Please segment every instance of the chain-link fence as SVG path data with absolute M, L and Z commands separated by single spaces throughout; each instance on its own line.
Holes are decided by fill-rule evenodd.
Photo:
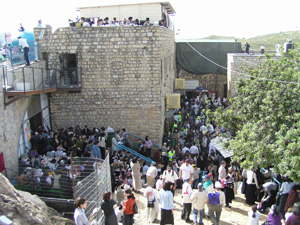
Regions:
M 100 209 L 100 206 L 103 200 L 102 197 L 105 191 L 112 191 L 111 176 L 111 171 L 109 161 L 109 156 L 107 156 L 105 160 L 98 160 L 93 166 L 94 168 L 94 172 L 90 174 L 81 181 L 76 183 L 75 190 L 75 197 L 83 197 L 87 200 L 88 204 L 86 210 L 85 208 L 85 213 L 88 218 L 97 211 L 98 213 L 96 218 L 97 224 L 101 224 L 104 215 Z

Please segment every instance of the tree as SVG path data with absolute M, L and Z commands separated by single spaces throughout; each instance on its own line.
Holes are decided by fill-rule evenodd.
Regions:
M 241 78 L 236 82 L 236 86 L 238 95 L 231 99 L 231 105 L 229 109 L 224 111 L 219 110 L 214 113 L 214 117 L 218 124 L 223 126 L 229 131 L 227 147 L 233 150 L 234 154 L 234 160 L 240 161 L 245 168 L 250 168 L 256 163 L 262 167 L 273 165 L 275 170 L 282 174 L 286 174 L 296 181 L 300 181 L 300 74 L 300 50 L 296 49 L 282 56 L 280 60 L 276 60 L 269 55 L 265 63 L 255 68 L 250 68 L 246 69 L 245 73 L 251 75 L 246 79 Z

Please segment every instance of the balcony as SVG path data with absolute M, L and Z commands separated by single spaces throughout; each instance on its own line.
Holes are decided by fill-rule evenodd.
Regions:
M 25 66 L 10 70 L 5 67 L 0 67 L 0 74 L 2 75 L 3 83 L 3 91 L 6 97 L 23 96 L 29 96 L 44 93 L 54 92 L 62 90 L 65 91 L 81 91 L 81 75 L 80 68 L 70 68 L 50 69 L 40 68 L 32 66 L 32 67 L 23 67 Z

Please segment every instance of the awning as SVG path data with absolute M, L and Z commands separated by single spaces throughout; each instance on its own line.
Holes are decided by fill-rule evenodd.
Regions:
M 224 148 L 224 143 L 228 141 L 228 139 L 226 138 L 222 138 L 224 137 L 217 136 L 217 137 L 212 139 L 211 142 L 212 143 L 213 143 L 217 150 L 222 154 L 224 158 L 227 158 L 233 156 L 233 154 L 232 150 L 227 150 L 229 149 Z
M 227 68 L 227 53 L 241 53 L 241 43 L 233 41 L 232 42 L 226 41 L 220 41 L 198 40 L 176 40 L 176 59 L 178 64 L 185 70 L 191 73 L 200 75 L 213 73 L 214 74 L 227 74 L 227 70 L 223 68 Z

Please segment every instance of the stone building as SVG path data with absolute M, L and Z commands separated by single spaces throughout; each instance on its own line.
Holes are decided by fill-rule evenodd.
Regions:
M 46 28 L 45 35 L 39 42 L 39 52 L 43 55 L 49 68 L 58 68 L 62 65 L 71 68 L 76 68 L 80 71 L 81 87 L 76 93 L 72 91 L 62 91 L 51 93 L 50 102 L 52 118 L 57 128 L 78 125 L 82 127 L 86 124 L 90 127 L 111 126 L 115 128 L 127 128 L 130 132 L 142 137 L 149 135 L 155 143 L 160 144 L 162 137 L 166 95 L 172 93 L 175 74 L 175 59 L 174 32 L 164 27 L 154 26 L 147 27 L 139 26 L 132 27 L 76 27 L 62 28 L 53 33 L 50 28 Z M 41 29 L 35 29 L 35 36 L 37 40 Z
M 227 62 L 228 68 L 227 76 L 228 82 L 228 98 L 234 97 L 237 94 L 235 88 L 235 81 L 240 78 L 246 79 L 248 74 L 247 75 L 246 69 L 249 68 L 256 68 L 267 60 L 266 56 L 260 54 L 254 55 L 247 54 L 241 53 L 240 54 L 236 53 L 231 53 L 233 54 L 228 54 Z M 275 56 L 271 59 L 276 60 L 280 60 L 282 56 Z
M 1 67 L 0 81 L 3 85 L 3 92 L 0 93 L 2 101 L 0 102 L 2 118 L 0 128 L 1 152 L 4 152 L 4 159 L 8 177 L 13 178 L 18 172 L 18 160 L 22 154 L 29 151 L 31 147 L 30 140 L 32 133 L 40 126 L 54 130 L 76 125 L 93 127 L 110 126 L 116 129 L 126 128 L 130 132 L 141 137 L 150 136 L 153 142 L 161 145 L 165 113 L 166 95 L 173 93 L 175 73 L 175 38 L 174 31 L 165 27 L 157 26 L 134 26 L 114 27 L 104 26 L 102 27 L 73 27 L 61 28 L 52 33 L 51 27 L 35 29 L 34 34 L 39 47 L 40 62 L 32 63 L 30 67 L 21 67 L 11 70 L 7 70 Z M 167 9 L 162 8 L 163 4 L 159 3 L 159 13 L 162 17 L 162 10 L 168 13 Z

